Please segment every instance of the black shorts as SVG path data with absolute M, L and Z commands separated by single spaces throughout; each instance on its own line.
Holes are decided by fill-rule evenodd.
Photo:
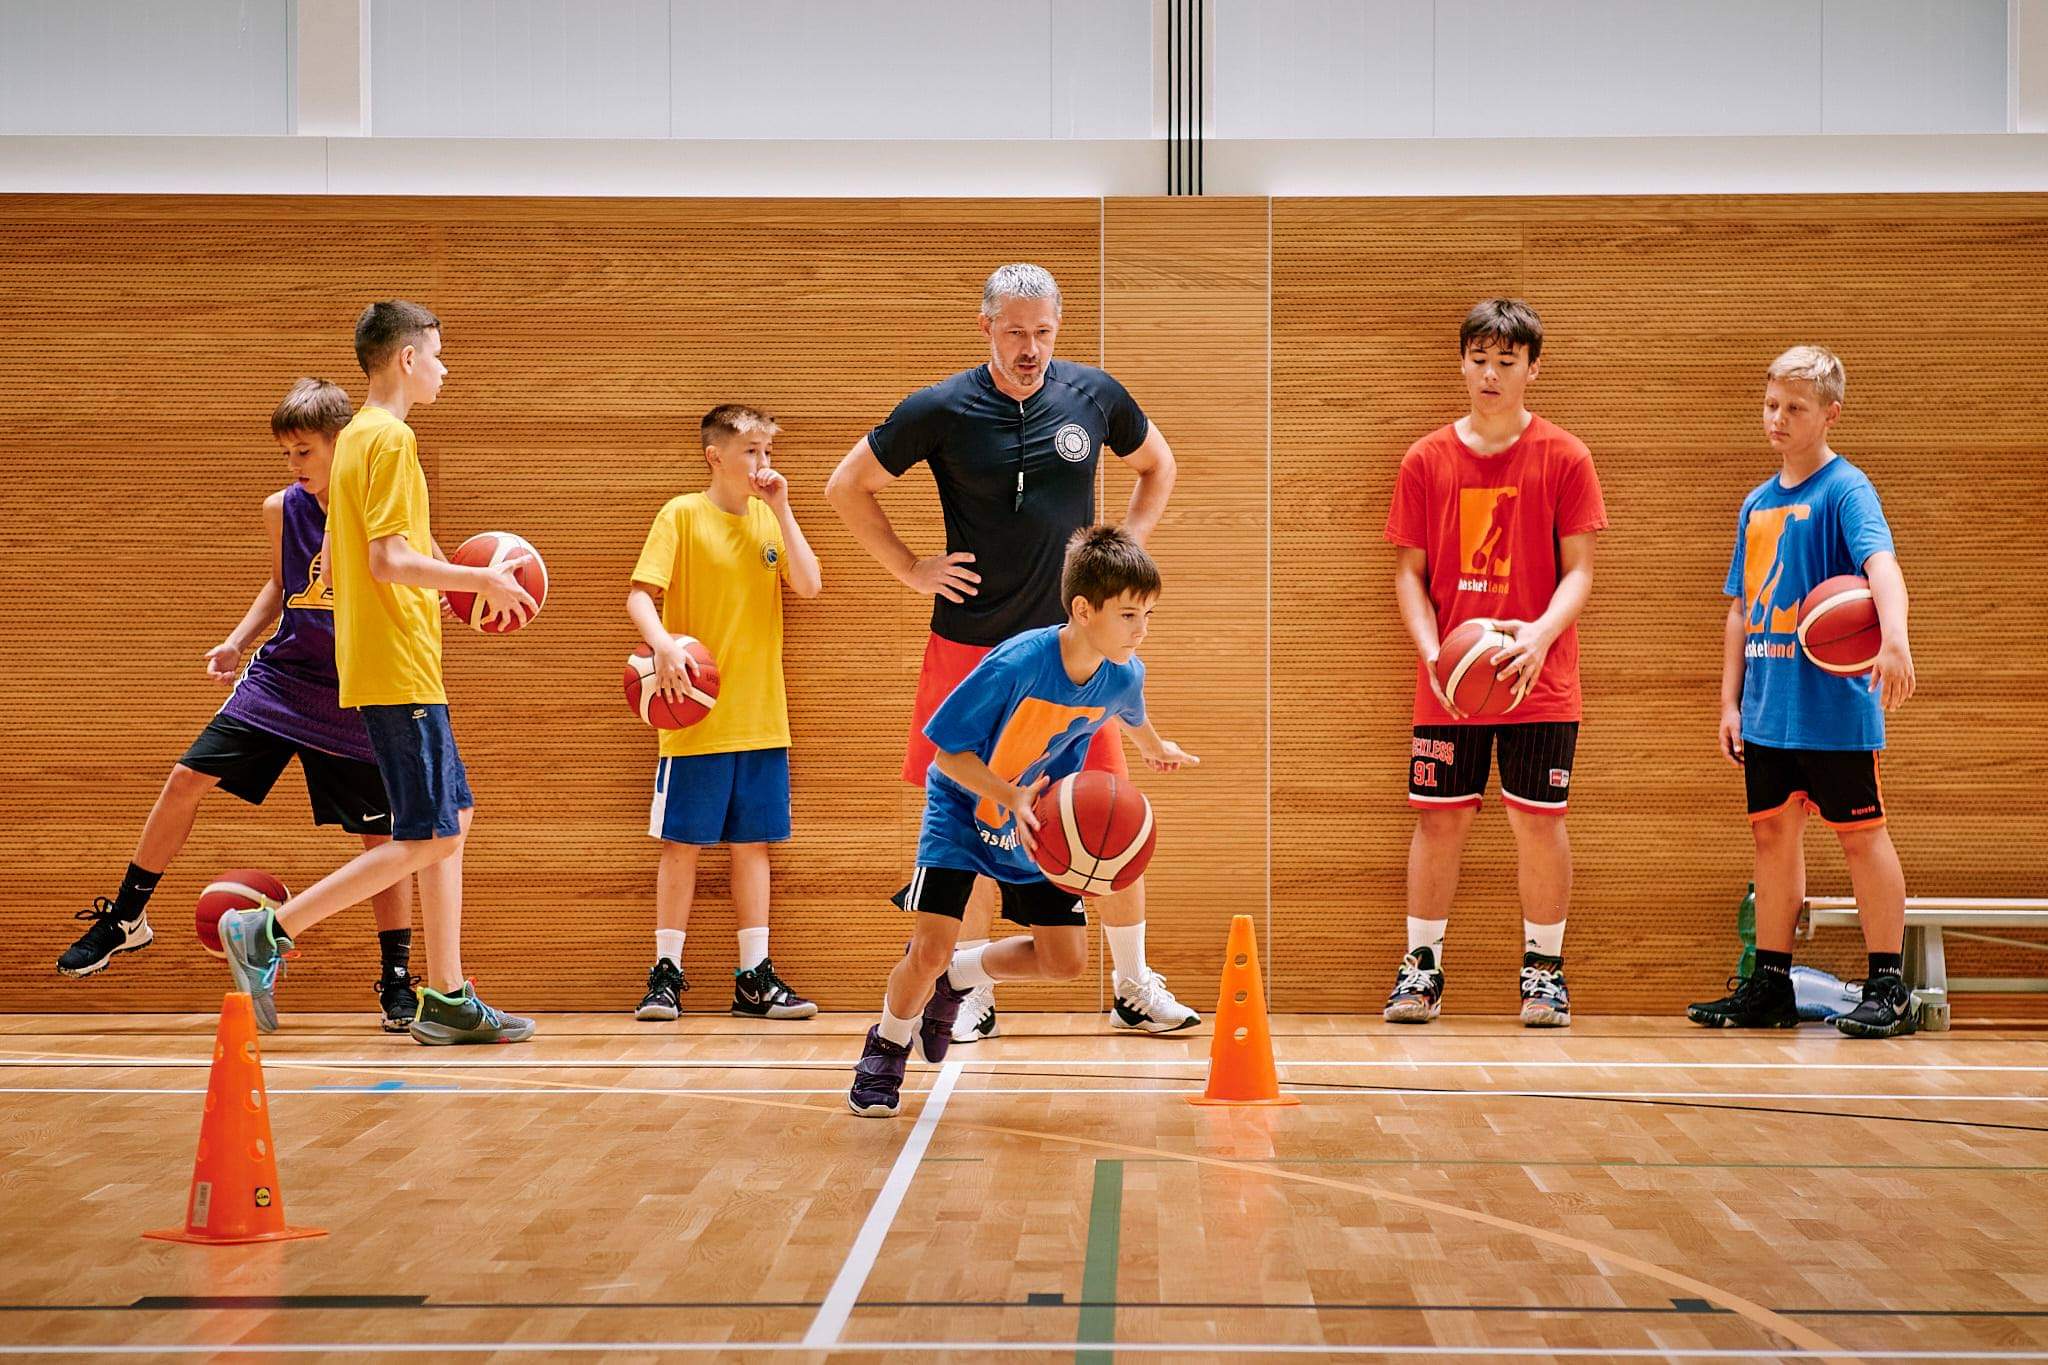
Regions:
M 377 765 L 333 755 L 217 714 L 178 761 L 184 767 L 217 779 L 220 789 L 252 805 L 261 805 L 294 756 L 300 761 L 316 825 L 336 825 L 353 834 L 389 835 L 391 830 L 390 802 Z
M 465 770 L 454 741 L 445 703 L 369 705 L 359 708 L 390 797 L 394 840 L 420 841 L 461 834 L 460 813 L 474 805 Z
M 996 882 L 1001 896 L 1002 917 L 1025 927 L 1085 927 L 1086 919 L 1081 898 L 1041 879 L 1026 883 Z M 962 920 L 977 874 L 967 870 L 939 867 L 915 869 L 911 882 L 892 897 L 894 903 L 905 910 L 936 914 Z
M 1579 725 L 1576 721 L 1538 722 L 1492 725 L 1418 725 L 1413 728 L 1409 774 L 1409 803 L 1421 810 L 1480 805 L 1488 781 L 1494 745 L 1498 742 L 1502 797 L 1508 805 L 1535 813 L 1564 815 Z
M 1773 748 L 1746 741 L 1743 747 L 1743 767 L 1748 813 L 1752 823 L 1768 819 L 1801 799 L 1828 824 L 1838 829 L 1883 823 L 1879 752 L 1866 750 L 1831 751 Z

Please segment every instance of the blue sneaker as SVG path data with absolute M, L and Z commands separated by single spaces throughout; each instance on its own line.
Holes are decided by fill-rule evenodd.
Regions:
M 219 934 L 236 989 L 250 995 L 256 1024 L 261 1033 L 274 1033 L 279 1026 L 273 991 L 293 942 L 277 928 L 274 905 L 267 902 L 253 909 L 224 913 L 219 922 Z
M 856 1114 L 873 1117 L 894 1117 L 900 1108 L 900 1089 L 906 1071 L 909 1049 L 893 1043 L 880 1035 L 878 1026 L 872 1026 L 867 1034 L 863 1053 L 855 1068 L 856 1076 L 848 1095 L 848 1107 Z
M 935 985 L 933 995 L 924 1008 L 914 1044 L 923 1060 L 935 1064 L 943 1061 L 952 1042 L 954 1027 L 962 1005 L 971 992 L 951 985 L 948 974 L 942 973 Z

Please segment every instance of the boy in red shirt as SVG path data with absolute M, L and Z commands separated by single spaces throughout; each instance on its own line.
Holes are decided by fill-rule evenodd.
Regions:
M 1571 1021 L 1561 951 L 1572 875 L 1564 814 L 1581 709 L 1575 621 L 1591 594 L 1595 534 L 1608 525 L 1599 484 L 1585 444 L 1524 406 L 1525 389 L 1538 375 L 1543 329 L 1535 312 L 1519 299 L 1491 298 L 1474 305 L 1460 329 L 1461 368 L 1472 406 L 1469 415 L 1416 441 L 1401 463 L 1385 533 L 1396 548 L 1395 595 L 1405 627 L 1419 651 L 1408 797 L 1418 816 L 1409 854 L 1407 893 L 1408 951 L 1383 1014 L 1389 1022 L 1425 1023 L 1438 1015 L 1443 988 L 1443 944 L 1466 839 L 1483 795 L 1497 741 L 1502 795 L 1516 843 L 1525 935 L 1521 1020 L 1530 1027 L 1566 1026 Z M 1477 720 L 1460 714 L 1438 687 L 1433 668 L 1442 638 L 1458 625 L 1479 618 L 1514 639 L 1492 662 L 1524 697 L 1507 716 Z

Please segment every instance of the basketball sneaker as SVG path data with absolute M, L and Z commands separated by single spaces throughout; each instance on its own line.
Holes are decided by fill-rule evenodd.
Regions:
M 421 991 L 419 1011 L 408 1030 L 415 1041 L 425 1045 L 443 1045 L 524 1042 L 535 1032 L 534 1020 L 502 1013 L 484 1002 L 476 995 L 472 982 L 466 981 L 458 994 L 450 995 L 429 988 Z
M 1730 994 L 1719 1000 L 1689 1005 L 1686 1012 L 1689 1019 L 1702 1026 L 1732 1028 L 1792 1028 L 1800 1022 L 1795 989 L 1788 973 L 1759 970 L 1747 978 L 1729 977 Z
M 374 989 L 380 1000 L 381 1026 L 386 1033 L 403 1033 L 407 1031 L 418 1010 L 418 998 L 414 980 L 404 966 L 385 969 Z
M 1520 975 L 1521 1006 L 1520 1021 L 1526 1027 L 1569 1027 L 1570 1009 L 1562 959 L 1526 952 Z
M 856 1076 L 848 1095 L 848 1107 L 856 1114 L 874 1117 L 893 1117 L 900 1108 L 900 1088 L 906 1071 L 909 1049 L 891 1042 L 880 1035 L 878 1026 L 871 1026 L 867 1033 L 863 1053 L 855 1068 Z
M 1115 983 L 1115 995 L 1111 1023 L 1114 1028 L 1158 1034 L 1190 1028 L 1200 1023 L 1199 1014 L 1179 1001 L 1167 990 L 1162 975 L 1148 969 L 1141 980 L 1118 979 Z
M 952 1043 L 957 1044 L 968 1044 L 1000 1035 L 994 999 L 994 985 L 973 987 L 962 1004 L 952 1030 Z
M 133 921 L 124 921 L 117 914 L 114 901 L 100 896 L 91 908 L 77 912 L 73 918 L 91 922 L 90 926 L 59 958 L 57 968 L 64 976 L 85 977 L 104 969 L 117 953 L 135 951 L 148 946 L 153 939 L 153 932 L 147 923 L 145 913 L 138 911 Z
M 800 1019 L 814 1016 L 818 1009 L 816 1004 L 795 994 L 777 975 L 770 960 L 765 958 L 756 968 L 734 971 L 734 997 L 730 1013 L 740 1016 L 774 1019 Z
M 642 1021 L 673 1021 L 679 1017 L 680 1009 L 679 994 L 690 989 L 682 969 L 664 957 L 660 957 L 649 971 L 645 995 L 635 1011 L 635 1019 Z
M 1438 1016 L 1444 985 L 1444 974 L 1436 967 L 1433 949 L 1425 946 L 1416 948 L 1405 957 L 1397 975 L 1397 982 L 1383 1011 L 1385 1021 L 1395 1023 L 1427 1023 Z
M 273 904 L 268 901 L 252 909 L 226 912 L 220 919 L 218 932 L 236 989 L 250 995 L 255 1021 L 260 1032 L 273 1033 L 279 1026 L 273 991 L 293 946 L 291 939 L 277 927 Z
M 942 1063 L 951 1044 L 953 1032 L 962 1004 L 971 992 L 953 985 L 947 973 L 942 972 L 935 984 L 933 995 L 925 1006 L 913 1045 L 922 1059 L 933 1064 Z
M 1861 1000 L 1854 1009 L 1833 1019 L 1834 1026 L 1845 1035 L 1868 1038 L 1882 1038 L 1912 1034 L 1917 1028 L 1911 991 L 1900 976 L 1891 973 L 1868 978 L 1863 985 Z

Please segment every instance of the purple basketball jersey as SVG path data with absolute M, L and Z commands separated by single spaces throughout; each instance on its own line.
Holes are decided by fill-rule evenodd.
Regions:
M 359 713 L 339 706 L 331 587 L 312 571 L 323 542 L 327 515 L 315 497 L 297 484 L 285 489 L 280 549 L 284 599 L 279 626 L 246 667 L 220 714 L 289 740 L 344 757 L 374 763 L 375 758 Z

